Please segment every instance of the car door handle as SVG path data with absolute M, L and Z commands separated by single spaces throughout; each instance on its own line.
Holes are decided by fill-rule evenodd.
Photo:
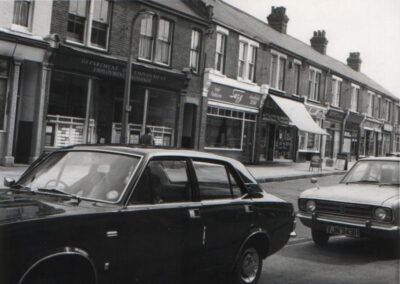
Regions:
M 244 205 L 244 208 L 246 213 L 250 213 L 254 212 L 253 207 L 252 205 Z
M 194 218 L 200 218 L 200 210 L 198 209 L 189 209 L 189 217 L 193 219 Z

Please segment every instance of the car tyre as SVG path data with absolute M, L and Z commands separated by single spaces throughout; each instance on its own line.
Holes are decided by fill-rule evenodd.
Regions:
M 254 284 L 258 283 L 260 276 L 262 268 L 262 258 L 259 252 L 256 248 L 252 246 L 248 246 L 243 249 L 233 271 L 230 283 L 237 284 Z
M 323 231 L 319 230 L 312 229 L 311 234 L 312 232 L 312 238 L 314 242 L 317 246 L 325 246 L 327 243 L 329 239 L 330 235 L 327 233 Z

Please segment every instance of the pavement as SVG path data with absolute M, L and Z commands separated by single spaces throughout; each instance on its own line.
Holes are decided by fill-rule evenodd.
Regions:
M 296 163 L 295 162 L 278 160 L 264 165 L 248 165 L 247 167 L 249 170 L 259 183 L 282 181 L 305 178 L 317 177 L 335 175 L 339 175 L 345 173 L 343 163 L 328 167 L 324 164 L 321 171 L 315 168 L 311 169 L 309 168 L 310 162 Z M 4 177 L 10 177 L 16 179 L 25 171 L 28 165 L 17 164 L 13 167 L 4 167 L 0 166 L 0 187 L 3 187 Z M 349 164 L 349 168 L 354 164 L 350 162 Z

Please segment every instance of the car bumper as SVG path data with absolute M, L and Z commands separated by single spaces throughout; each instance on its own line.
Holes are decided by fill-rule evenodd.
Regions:
M 379 238 L 394 239 L 400 237 L 400 226 L 397 225 L 380 223 L 374 221 L 368 220 L 357 219 L 340 216 L 334 216 L 330 215 L 322 214 L 299 212 L 297 216 L 305 226 L 318 230 L 326 231 L 328 225 L 333 225 L 345 227 L 350 228 L 358 228 L 360 231 L 360 236 L 363 237 Z

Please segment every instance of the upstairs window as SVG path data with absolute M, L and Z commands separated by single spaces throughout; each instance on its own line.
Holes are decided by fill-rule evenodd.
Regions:
M 69 10 L 67 32 L 67 38 L 72 41 L 83 44 L 83 45 L 106 49 L 108 40 L 110 11 L 110 3 L 106 0 L 93 0 L 91 1 L 69 0 Z
M 350 106 L 350 110 L 354 112 L 358 112 L 358 103 L 359 99 L 360 87 L 356 85 L 353 84 L 351 88 L 351 97 Z
M 7 89 L 9 73 L 10 66 L 8 60 L 1 58 L 0 59 L 0 131 L 5 130 L 5 125 L 6 107 Z
M 244 79 L 245 77 L 245 67 L 247 56 L 247 49 L 248 45 L 246 43 L 242 42 L 240 42 L 239 45 L 239 58 L 238 73 L 238 77 Z
M 14 4 L 13 23 L 13 24 L 18 25 L 24 27 L 29 27 L 33 2 L 33 0 L 15 0 Z
M 321 71 L 317 69 L 313 68 L 310 68 L 309 73 L 308 93 L 308 98 L 311 99 L 309 100 L 320 101 L 320 87 L 321 75 Z
M 294 65 L 294 94 L 299 94 L 300 75 L 301 68 L 301 64 L 295 62 Z
M 369 116 L 373 116 L 373 112 L 375 105 L 374 93 L 370 92 L 368 92 L 368 100 L 367 115 Z
M 190 61 L 189 66 L 192 70 L 193 72 L 197 73 L 199 70 L 200 53 L 201 49 L 201 35 L 200 31 L 196 30 L 192 30 L 191 44 L 190 55 Z
M 342 88 L 342 79 L 338 77 L 334 76 L 332 78 L 332 100 L 331 102 L 333 106 L 339 107 L 340 103 L 340 99 Z
M 391 115 L 392 105 L 391 101 L 387 100 L 386 101 L 385 117 L 385 120 L 390 122 L 391 120 Z
M 239 79 L 253 82 L 255 78 L 255 65 L 256 61 L 257 49 L 260 45 L 258 43 L 246 38 L 242 36 L 239 36 L 239 46 L 238 69 L 238 77 Z
M 225 55 L 226 35 L 221 33 L 217 33 L 216 44 L 215 66 L 215 69 L 220 72 L 223 73 L 224 73 L 224 67 Z
M 272 88 L 278 89 L 282 91 L 284 91 L 285 84 L 286 66 L 286 61 L 287 57 L 285 55 L 277 53 L 278 52 L 272 52 L 271 56 L 270 77 L 270 83 Z
M 173 26 L 172 22 L 165 19 L 159 19 L 158 26 L 158 31 L 156 36 L 155 33 L 156 32 L 155 25 L 155 21 L 153 16 L 149 16 L 142 18 L 141 23 L 140 33 L 139 50 L 139 58 L 144 60 L 153 61 L 165 65 L 170 65 L 171 50 L 172 42 Z M 155 41 L 154 39 L 158 39 Z

